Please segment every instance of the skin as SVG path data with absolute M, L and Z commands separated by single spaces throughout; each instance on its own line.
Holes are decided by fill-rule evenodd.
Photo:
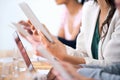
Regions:
M 30 28 L 32 32 L 32 34 L 33 38 L 34 36 L 33 41 L 31 41 L 28 42 L 32 43 L 34 40 L 34 42 L 37 42 L 35 43 L 39 42 L 52 54 L 56 57 L 62 61 L 65 61 L 76 65 L 79 64 L 84 64 L 86 63 L 84 58 L 77 57 L 68 55 L 67 54 L 65 46 L 53 36 L 51 34 L 52 39 L 53 37 L 54 43 L 50 43 L 41 32 L 38 33 L 34 28 L 30 27 L 31 23 L 29 26 L 29 28 Z M 109 6 L 107 6 L 105 0 L 97 0 L 101 10 L 99 24 L 100 22 L 99 27 L 100 32 L 99 30 L 100 33 L 101 31 L 101 26 L 104 21 L 106 16 L 109 9 Z M 70 65 L 66 63 L 67 64 L 63 64 L 63 65 L 69 74 L 75 78 L 75 79 L 72 80 L 81 80 L 79 79 L 84 80 L 91 80 L 93 79 L 88 79 L 83 77 L 76 73 L 76 70 Z M 52 72 L 57 75 L 59 80 L 61 80 L 61 77 L 58 76 L 60 76 L 59 73 L 56 73 Z M 39 44 L 39 43 L 36 45 L 37 47 Z M 28 31 L 30 30 L 28 29 L 27 29 Z M 41 54 L 39 53 L 38 53 L 39 55 Z M 117 1 L 119 0 L 115 0 Z
M 99 34 L 101 34 L 101 27 L 106 18 L 108 12 L 110 7 L 109 7 L 105 1 L 106 0 L 97 0 L 99 5 L 100 5 L 101 12 L 100 12 L 99 25 Z
M 58 39 L 53 38 L 55 42 L 54 43 L 50 43 L 44 36 L 41 32 L 39 35 L 40 35 L 40 40 L 42 44 L 46 47 L 46 49 L 50 52 L 55 56 L 61 60 L 69 62 L 73 64 L 77 64 L 75 65 L 80 64 L 85 64 L 86 63 L 84 58 L 77 57 L 68 55 L 67 54 L 66 50 L 64 45 L 57 40 Z M 100 7 L 101 10 L 99 24 L 100 22 L 99 27 L 100 32 L 99 30 L 100 33 L 102 31 L 100 30 L 101 28 L 101 26 L 105 19 L 107 15 L 109 8 L 109 6 L 107 6 L 105 1 L 103 0 L 98 0 L 98 5 L 99 3 Z
M 120 11 L 120 0 L 115 0 L 115 3 L 118 10 L 119 8 L 119 13 Z
M 78 68 L 78 65 L 77 67 L 73 65 L 66 62 L 64 62 L 60 61 L 61 65 L 63 66 L 67 73 L 69 73 L 70 76 L 72 76 L 72 80 L 94 80 L 91 78 L 87 78 L 83 76 L 79 75 L 81 74 L 76 73 L 76 72 Z M 52 68 L 48 74 L 47 77 L 49 80 L 63 80 L 63 78 L 62 78 L 60 73 L 58 72 L 53 68 Z M 83 67 L 79 66 L 79 69 Z
M 69 0 L 55 0 L 57 4 L 57 5 L 66 4 L 67 4 Z
M 70 64 L 65 62 L 61 62 L 61 64 L 67 72 L 68 73 L 69 73 L 71 77 L 72 75 L 73 80 L 95 80 L 91 78 L 86 78 L 86 77 L 79 75 L 81 74 L 76 73 L 77 69 L 73 67 L 74 66 Z M 56 79 L 54 80 L 63 80 L 63 79 L 59 73 L 55 70 L 53 68 L 52 73 L 56 75 Z
M 68 15 L 67 20 L 64 24 L 68 24 L 67 28 L 68 27 L 69 32 L 72 36 L 71 36 L 71 40 L 74 40 L 79 32 L 80 27 L 81 23 L 77 25 L 75 28 L 73 28 L 73 24 L 74 24 L 74 18 L 82 7 L 82 4 L 79 3 L 78 2 L 76 2 L 76 0 L 56 0 L 56 2 L 58 5 L 61 5 L 64 4 L 68 11 L 68 14 L 67 15 Z M 64 30 L 64 26 L 62 24 L 59 30 L 58 35 L 60 37 L 65 39 L 65 32 L 64 31 L 66 31 Z M 63 23 L 62 23 L 63 24 Z
M 53 36 L 51 35 L 54 41 L 54 43 L 50 43 L 41 32 L 37 33 L 37 31 L 33 28 L 31 28 L 32 33 L 33 32 L 32 36 L 33 35 L 35 40 L 32 41 L 40 42 L 51 54 L 52 54 L 59 59 L 64 61 L 69 62 L 76 65 L 79 64 L 85 64 L 86 63 L 84 58 L 80 57 L 72 56 L 68 55 L 66 50 L 65 45 L 64 45 Z M 105 0 L 98 0 L 98 5 L 99 3 L 100 7 L 101 10 L 99 24 L 100 22 L 99 27 L 100 32 L 99 30 L 100 33 L 101 31 L 101 26 L 105 19 L 107 15 L 109 8 L 108 4 L 107 6 Z M 42 55 L 38 52 L 37 54 L 40 55 Z M 30 41 L 28 42 L 32 43 L 34 42 Z
M 20 35 L 26 39 L 26 40 L 32 44 L 33 48 L 35 54 L 42 57 L 41 53 L 36 50 L 36 47 L 41 44 L 40 41 L 38 41 L 37 37 L 38 33 L 30 21 L 29 20 L 27 21 L 21 21 L 18 23 L 24 26 L 24 30 L 25 28 L 27 30 L 30 35 L 31 33 L 31 37 L 26 37 L 22 35 Z

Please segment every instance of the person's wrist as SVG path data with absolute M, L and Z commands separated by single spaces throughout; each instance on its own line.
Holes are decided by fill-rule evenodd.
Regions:
M 68 56 L 67 54 L 63 56 L 62 59 L 63 61 L 67 61 L 65 60 L 69 57 Z

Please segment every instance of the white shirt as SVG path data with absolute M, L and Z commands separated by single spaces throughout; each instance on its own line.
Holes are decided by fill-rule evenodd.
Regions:
M 73 49 L 67 46 L 66 45 L 67 53 L 70 55 L 75 56 L 84 57 L 84 58 L 86 62 L 86 64 L 90 64 L 97 65 L 105 66 L 111 64 L 113 62 L 120 62 L 120 16 L 118 11 L 117 9 L 113 17 L 109 26 L 108 32 L 104 41 L 100 40 L 98 50 L 98 58 L 99 58 L 98 60 L 94 59 L 93 59 L 91 50 L 91 46 L 94 32 L 96 23 L 100 9 L 98 4 L 96 2 L 92 1 L 89 1 L 85 3 L 83 7 L 82 22 L 81 33 L 78 35 L 77 40 L 77 44 L 76 49 Z

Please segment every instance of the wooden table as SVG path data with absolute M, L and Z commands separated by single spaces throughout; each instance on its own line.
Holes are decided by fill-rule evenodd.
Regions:
M 34 67 L 36 70 L 49 70 L 51 68 L 51 65 L 49 63 L 41 61 L 41 62 L 34 61 L 32 63 Z M 26 77 L 26 73 L 27 71 L 22 71 L 22 72 L 19 72 L 19 77 L 14 79 L 14 80 L 24 80 L 24 78 Z M 13 75 L 11 74 L 5 78 L 3 79 L 0 77 L 0 80 L 12 80 L 13 77 Z M 21 66 L 25 66 L 25 64 L 21 62 L 21 63 L 19 63 L 19 66 L 21 64 Z M 2 67 L 1 66 L 2 64 L 0 64 L 0 72 L 2 72 Z M 26 80 L 32 80 L 31 78 Z M 1 74 L 1 73 L 0 73 Z M 1 76 L 1 75 L 0 76 Z
M 51 65 L 46 62 L 32 62 L 34 67 L 36 68 L 34 69 L 36 69 L 39 70 L 37 69 L 42 70 L 49 70 L 51 67 Z M 26 72 L 29 72 L 27 71 L 21 71 L 23 72 L 19 72 L 19 78 L 15 78 L 14 80 L 25 80 L 24 78 L 26 77 Z M 10 75 L 3 79 L 1 77 L 0 80 L 12 80 L 13 76 L 11 73 Z M 0 65 L 0 72 L 2 72 L 2 67 Z M 27 80 L 33 80 L 30 78 L 28 79 Z
M 42 70 L 49 70 L 51 67 L 52 66 L 48 63 L 44 61 L 38 61 L 40 62 L 34 61 L 32 61 L 32 63 L 35 68 L 35 69 L 39 70 L 37 69 Z M 13 56 L 15 52 L 12 50 L 2 50 L 4 51 L 0 51 L 0 58 L 11 57 Z M 18 80 L 24 80 L 25 72 L 21 72 L 19 77 Z M 19 67 L 26 67 L 25 63 L 22 61 L 19 63 Z M 31 51 L 27 51 L 29 56 L 30 57 L 34 56 L 32 54 L 34 53 Z M 10 80 L 11 77 L 12 79 L 12 75 L 10 75 L 5 79 L 3 80 Z M 2 65 L 0 62 L 0 77 L 1 75 L 2 69 Z M 20 56 L 20 54 L 17 55 Z M 31 79 L 26 79 L 29 80 Z M 17 80 L 16 78 L 15 80 Z M 1 77 L 0 79 L 1 80 Z

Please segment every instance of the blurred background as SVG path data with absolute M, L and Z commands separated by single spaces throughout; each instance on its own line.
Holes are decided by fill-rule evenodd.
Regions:
M 20 5 L 18 4 L 24 1 L 29 4 L 29 5 L 32 9 L 35 14 L 40 21 L 42 23 L 46 25 L 49 30 L 53 35 L 57 35 L 59 27 L 61 20 L 60 22 L 62 15 L 63 10 L 62 12 L 64 6 L 63 5 L 59 6 L 55 3 L 55 0 L 0 0 L 0 51 L 12 50 L 16 48 L 16 46 L 14 42 L 12 34 L 14 33 L 14 29 L 10 28 L 10 26 L 12 22 L 17 22 L 21 20 L 27 20 L 27 19 L 21 10 L 18 5 Z M 31 45 L 27 42 L 28 41 L 22 40 L 23 41 L 25 46 L 27 49 L 31 49 Z M 2 53 L 1 51 L 0 53 Z

